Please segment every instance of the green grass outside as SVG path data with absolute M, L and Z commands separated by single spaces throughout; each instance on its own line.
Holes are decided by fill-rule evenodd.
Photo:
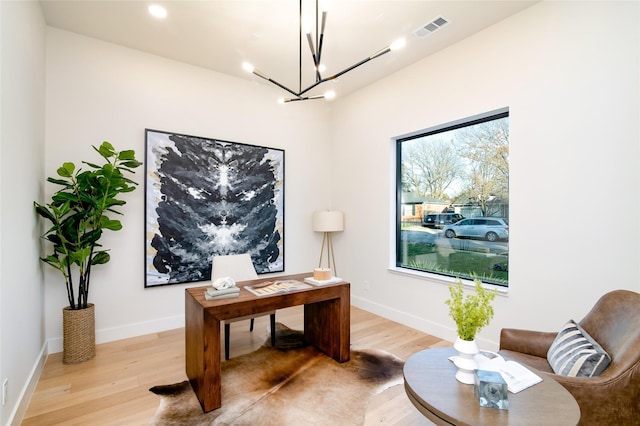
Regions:
M 405 245 L 407 264 L 400 265 L 415 269 L 440 273 L 466 279 L 478 278 L 484 282 L 504 286 L 508 286 L 508 257 L 488 254 L 479 252 L 459 250 L 451 250 L 445 253 L 439 253 L 435 247 L 427 244 L 409 244 Z M 422 255 L 432 255 L 433 260 L 427 261 L 415 257 Z

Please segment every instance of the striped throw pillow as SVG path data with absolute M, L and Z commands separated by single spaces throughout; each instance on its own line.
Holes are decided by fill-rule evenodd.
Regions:
M 600 375 L 609 365 L 611 361 L 610 357 L 598 343 L 584 330 L 575 321 L 569 320 L 558 334 L 548 351 L 547 359 L 553 370 L 556 374 L 573 377 L 591 377 Z

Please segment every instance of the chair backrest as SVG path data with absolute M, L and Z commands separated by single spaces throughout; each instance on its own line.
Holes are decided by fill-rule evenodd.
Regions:
M 616 290 L 603 295 L 579 324 L 606 350 L 612 358 L 611 368 L 624 370 L 638 364 L 640 357 L 640 294 L 626 290 Z
M 235 282 L 257 279 L 258 277 L 254 266 L 250 256 L 247 252 L 242 254 L 217 256 L 213 256 L 212 261 L 212 267 L 211 280 L 213 281 L 222 277 L 231 277 Z

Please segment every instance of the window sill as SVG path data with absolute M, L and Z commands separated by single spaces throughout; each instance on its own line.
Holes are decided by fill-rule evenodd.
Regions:
M 405 268 L 391 266 L 388 269 L 389 272 L 395 274 L 409 277 L 422 279 L 437 284 L 443 284 L 448 286 L 454 284 L 458 281 L 456 278 L 425 272 L 413 270 Z M 500 286 L 492 284 L 483 283 L 483 287 L 490 290 L 497 290 L 499 295 L 507 296 L 509 291 L 509 287 Z M 471 289 L 475 286 L 473 281 L 468 279 L 460 279 L 464 287 Z

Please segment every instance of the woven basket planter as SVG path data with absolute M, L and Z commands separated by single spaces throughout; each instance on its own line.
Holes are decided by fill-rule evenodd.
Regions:
M 89 360 L 95 356 L 95 308 L 94 304 L 89 304 L 88 308 L 79 310 L 71 310 L 69 307 L 63 308 L 63 364 L 77 364 Z

